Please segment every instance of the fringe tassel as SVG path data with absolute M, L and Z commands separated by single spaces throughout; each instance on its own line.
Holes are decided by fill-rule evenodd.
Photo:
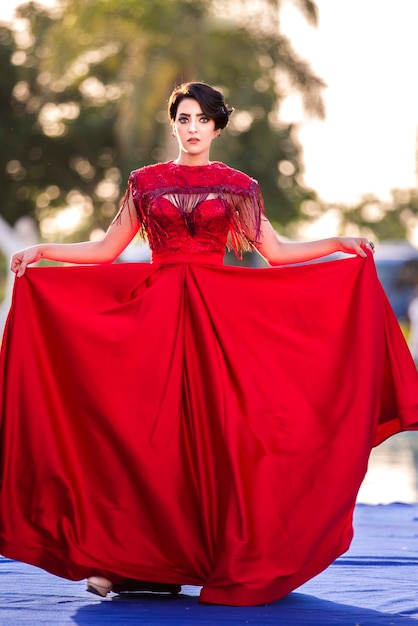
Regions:
M 265 208 L 258 182 L 253 179 L 249 188 L 245 189 L 232 185 L 188 188 L 170 187 L 155 188 L 150 191 L 142 192 L 135 183 L 135 179 L 131 173 L 126 192 L 114 222 L 118 221 L 123 210 L 129 209 L 130 200 L 132 199 L 139 222 L 139 236 L 145 240 L 149 239 L 148 233 L 152 235 L 152 239 L 161 243 L 167 238 L 167 234 L 161 229 L 156 220 L 151 220 L 150 209 L 157 197 L 164 197 L 183 215 L 184 223 L 192 236 L 194 232 L 194 211 L 198 205 L 208 199 L 217 198 L 221 201 L 229 217 L 230 225 L 227 243 L 227 248 L 235 253 L 238 258 L 242 258 L 244 252 L 252 251 L 259 241 L 262 217 L 265 216 Z

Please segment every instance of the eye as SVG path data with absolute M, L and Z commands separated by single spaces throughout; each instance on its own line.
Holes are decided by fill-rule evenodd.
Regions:
M 208 118 L 204 116 L 203 115 L 200 119 L 200 122 L 203 123 L 207 123 L 209 122 L 209 118 Z
M 178 120 L 179 123 L 182 124 L 186 123 L 188 122 L 188 118 L 186 117 L 179 117 Z

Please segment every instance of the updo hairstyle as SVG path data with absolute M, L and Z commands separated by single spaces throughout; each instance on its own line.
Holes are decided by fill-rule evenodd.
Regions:
M 168 114 L 171 124 L 175 122 L 178 107 L 181 101 L 187 98 L 192 98 L 198 102 L 204 115 L 215 122 L 215 130 L 223 129 L 227 126 L 230 114 L 235 110 L 228 106 L 225 102 L 223 94 L 218 90 L 205 83 L 199 82 L 187 82 L 180 85 L 173 90 L 168 102 Z

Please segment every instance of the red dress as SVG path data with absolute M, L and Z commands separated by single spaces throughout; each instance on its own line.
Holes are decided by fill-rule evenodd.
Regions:
M 131 174 L 129 189 L 153 251 L 153 263 L 71 267 L 30 268 L 17 282 L 2 349 L 2 399 L 0 521 L 0 553 L 32 564 L 73 580 L 100 574 L 120 584 L 125 578 L 202 586 L 201 601 L 237 605 L 266 603 L 278 599 L 321 571 L 348 548 L 352 535 L 352 512 L 372 447 L 397 431 L 418 429 L 418 374 L 377 277 L 372 256 L 281 268 L 251 269 L 221 265 L 227 236 L 236 250 L 250 244 L 243 230 L 256 238 L 263 209 L 256 181 L 219 163 L 192 168 L 168 164 L 146 167 Z

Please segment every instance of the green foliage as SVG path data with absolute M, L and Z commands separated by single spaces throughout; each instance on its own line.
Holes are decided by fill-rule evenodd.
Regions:
M 19 205 L 15 199 L 21 185 L 20 181 L 25 177 L 20 165 L 20 161 L 13 162 L 12 157 L 16 155 L 21 155 L 25 152 L 27 145 L 26 137 L 30 123 L 27 117 L 20 119 L 19 110 L 15 111 L 11 108 L 10 103 L 11 94 L 15 85 L 18 81 L 18 74 L 16 69 L 11 63 L 11 58 L 16 49 L 16 45 L 11 31 L 5 27 L 0 27 L 0 70 L 2 78 L 0 85 L 0 108 L 1 112 L 0 135 L 0 141 L 2 148 L 0 155 L 0 186 L 2 198 L 1 213 L 7 219 L 12 221 L 16 211 L 16 218 L 32 208 L 25 197 Z
M 220 87 L 236 110 L 221 140 L 215 143 L 212 156 L 248 173 L 260 180 L 269 216 L 282 226 L 299 219 L 301 202 L 316 195 L 301 184 L 301 151 L 291 126 L 280 123 L 279 109 L 282 96 L 277 81 L 277 72 L 285 72 L 304 97 L 307 108 L 319 115 L 323 113 L 320 95 L 322 83 L 312 72 L 307 63 L 297 57 L 286 38 L 280 34 L 278 18 L 279 1 L 265 0 L 266 25 L 260 30 L 254 29 L 254 20 L 244 19 L 252 5 L 244 1 L 241 15 L 229 15 L 214 2 L 199 0 L 82 0 L 62 1 L 62 15 L 51 15 L 35 3 L 24 4 L 18 12 L 28 23 L 28 39 L 16 43 L 10 31 L 4 27 L 0 33 L 0 61 L 4 82 L 0 93 L 2 112 L 0 139 L 7 148 L 2 154 L 0 182 L 3 197 L 2 214 L 11 224 L 22 215 L 31 214 L 38 218 L 44 238 L 55 233 L 54 218 L 63 207 L 75 206 L 83 219 L 78 220 L 74 237 L 87 236 L 93 228 L 104 229 L 115 211 L 129 171 L 145 164 L 172 158 L 173 147 L 165 112 L 167 99 L 174 85 L 187 80 L 202 80 Z M 316 19 L 316 6 L 311 0 L 298 1 L 301 10 L 314 23 Z
M 338 206 L 341 212 L 344 230 L 349 230 L 353 225 L 363 232 L 369 230 L 380 240 L 412 240 L 414 231 L 418 223 L 418 189 L 406 190 L 393 190 L 391 202 L 383 202 L 373 196 L 366 196 L 356 205 L 352 207 Z

